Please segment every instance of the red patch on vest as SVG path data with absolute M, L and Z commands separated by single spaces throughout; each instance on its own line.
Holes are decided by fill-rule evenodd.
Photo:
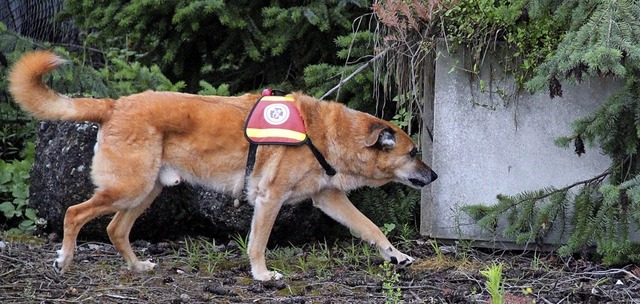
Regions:
M 256 103 L 250 112 L 245 125 L 245 136 L 249 142 L 257 144 L 301 145 L 307 141 L 306 128 L 292 97 L 288 96 L 262 96 Z

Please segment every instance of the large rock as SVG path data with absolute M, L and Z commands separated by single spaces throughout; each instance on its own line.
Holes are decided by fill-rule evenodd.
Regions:
M 40 122 L 38 129 L 38 135 L 36 143 L 36 160 L 31 170 L 30 205 L 38 210 L 38 215 L 48 221 L 44 231 L 62 233 L 64 214 L 69 206 L 80 203 L 91 197 L 94 187 L 90 177 L 90 169 L 94 146 L 99 125 L 89 123 L 51 122 Z M 223 238 L 239 233 L 244 236 L 249 230 L 253 211 L 250 205 L 243 203 L 237 208 L 232 205 L 234 198 L 189 185 L 178 185 L 164 190 L 152 205 L 136 222 L 132 230 L 131 239 L 157 240 L 166 238 L 170 239 L 186 235 L 203 235 L 212 237 Z M 277 220 L 271 236 L 271 243 L 297 243 L 310 240 L 321 223 L 327 223 L 327 219 L 308 202 L 296 205 L 283 207 Z M 81 230 L 80 238 L 87 240 L 107 240 L 106 227 L 112 216 L 104 216 L 90 222 Z

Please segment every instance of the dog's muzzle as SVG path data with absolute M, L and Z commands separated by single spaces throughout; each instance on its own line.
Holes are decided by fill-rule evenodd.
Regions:
M 417 188 L 421 188 L 429 184 L 434 181 L 438 178 L 438 176 L 433 170 L 429 170 L 429 171 L 423 174 L 421 174 L 420 178 L 409 178 L 409 182 L 415 187 Z

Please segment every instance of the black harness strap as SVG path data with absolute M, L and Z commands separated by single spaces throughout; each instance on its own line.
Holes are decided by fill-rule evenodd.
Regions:
M 310 138 L 308 137 L 306 142 L 309 147 L 316 158 L 322 167 L 325 171 L 327 175 L 332 176 L 336 175 L 336 170 L 328 163 L 322 154 L 313 144 Z
M 313 144 L 308 137 L 306 143 L 319 163 L 325 171 L 327 175 L 332 176 L 336 175 L 336 170 L 330 165 L 320 151 Z M 249 146 L 247 162 L 245 173 L 245 179 L 248 179 L 254 168 L 258 145 L 250 142 Z M 247 184 L 247 180 L 245 180 L 245 184 Z
M 245 189 L 248 182 L 248 178 L 253 171 L 255 163 L 257 149 L 257 145 L 253 143 L 250 143 L 249 146 L 247 162 L 245 173 Z

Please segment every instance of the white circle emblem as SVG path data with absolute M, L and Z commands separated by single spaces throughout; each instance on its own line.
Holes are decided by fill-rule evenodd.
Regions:
M 274 103 L 267 106 L 264 110 L 264 118 L 269 124 L 274 125 L 278 125 L 282 124 L 288 120 L 290 114 L 290 110 L 286 105 L 278 103 Z

